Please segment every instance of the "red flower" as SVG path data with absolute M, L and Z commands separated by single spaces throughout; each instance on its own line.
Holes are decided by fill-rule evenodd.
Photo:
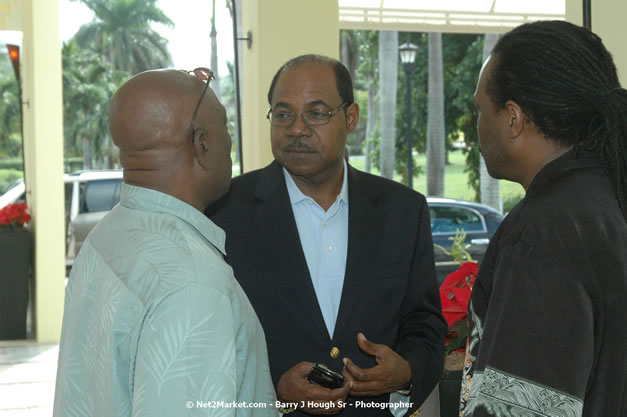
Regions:
M 26 203 L 14 203 L 6 206 L 0 210 L 0 226 L 11 228 L 21 227 L 31 219 L 29 213 L 27 212 L 28 208 Z
M 446 342 L 448 351 L 457 349 L 463 346 L 464 342 L 458 339 L 465 339 L 467 332 L 467 324 L 466 322 L 468 306 L 472 290 L 478 270 L 478 265 L 474 262 L 464 262 L 457 270 L 449 274 L 440 287 L 440 296 L 443 314 L 449 327 L 449 331 Z M 462 342 L 462 346 L 457 345 Z

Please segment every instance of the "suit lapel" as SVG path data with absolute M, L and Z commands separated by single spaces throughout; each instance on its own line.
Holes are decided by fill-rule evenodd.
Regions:
M 335 327 L 334 335 L 340 335 L 347 323 L 359 301 L 362 293 L 370 280 L 374 264 L 379 251 L 379 243 L 378 238 L 381 234 L 382 223 L 375 204 L 376 195 L 363 183 L 366 177 L 353 168 L 349 166 L 348 184 L 349 188 L 349 224 L 347 261 L 341 300 Z
M 256 209 L 254 214 L 256 223 L 269 247 L 274 261 L 277 266 L 291 293 L 284 295 L 300 300 L 303 309 L 312 320 L 314 327 L 327 338 L 329 337 L 313 286 L 299 236 L 281 166 L 274 161 L 270 166 L 264 169 L 260 175 L 255 191 L 255 197 L 263 202 Z M 277 302 L 281 302 L 280 298 Z

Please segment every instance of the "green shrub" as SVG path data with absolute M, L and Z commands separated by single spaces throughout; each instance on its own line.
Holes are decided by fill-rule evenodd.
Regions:
M 511 211 L 524 197 L 524 194 L 512 194 L 504 197 L 503 204 L 503 213 L 507 213 Z
M 71 172 L 78 171 L 83 169 L 83 158 L 81 157 L 66 157 L 64 163 L 64 167 L 65 165 L 64 171 L 67 172 Z
M 8 159 L 4 159 L 0 160 L 0 170 L 16 170 L 23 171 L 23 159 L 21 158 L 6 158 Z

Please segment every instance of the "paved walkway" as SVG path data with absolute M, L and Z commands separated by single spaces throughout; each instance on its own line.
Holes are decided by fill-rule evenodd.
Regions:
M 0 417 L 51 417 L 58 355 L 58 344 L 45 344 L 27 341 L 14 341 L 6 342 L 0 341 Z
M 0 417 L 51 417 L 54 398 L 54 392 L 59 346 L 58 344 L 46 344 L 27 341 L 0 341 Z M 439 397 L 437 387 L 421 408 L 421 416 L 431 417 L 440 416 Z

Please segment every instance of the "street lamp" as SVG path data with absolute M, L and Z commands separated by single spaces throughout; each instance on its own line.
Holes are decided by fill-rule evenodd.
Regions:
M 418 47 L 408 41 L 399 47 L 400 58 L 405 72 L 406 80 L 406 97 L 407 141 L 407 145 L 408 159 L 407 164 L 408 182 L 408 186 L 413 189 L 413 166 L 412 143 L 412 118 L 411 95 L 411 75 L 414 69 Z

